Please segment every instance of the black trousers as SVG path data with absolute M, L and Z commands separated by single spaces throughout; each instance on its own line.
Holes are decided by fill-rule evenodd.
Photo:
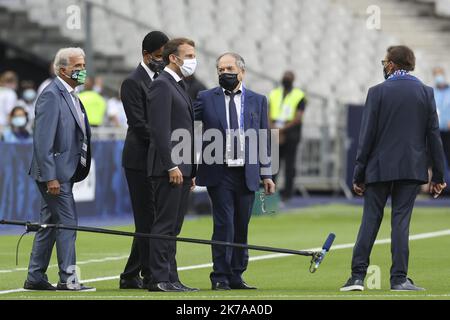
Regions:
M 156 209 L 155 214 L 155 218 L 151 230 L 152 234 L 172 236 L 177 236 L 180 234 L 184 218 L 187 212 L 191 182 L 190 178 L 184 177 L 184 182 L 182 186 L 172 186 L 169 182 L 169 177 L 157 177 L 152 179 L 154 184 Z M 153 283 L 166 282 L 175 282 L 179 281 L 176 258 L 176 247 L 177 243 L 175 241 L 157 240 L 153 240 L 150 249 L 150 267 Z
M 282 145 L 280 145 L 280 163 L 283 162 L 284 164 L 284 173 L 285 183 L 283 191 L 282 189 L 281 195 L 283 198 L 288 199 L 292 197 L 294 192 L 294 182 L 296 174 L 296 166 L 297 154 L 298 148 L 300 141 L 299 139 L 289 139 Z
M 154 218 L 155 212 L 154 190 L 151 179 L 147 177 L 146 172 L 137 170 L 125 169 L 125 173 L 129 189 L 134 217 L 136 233 L 150 233 Z M 141 275 L 150 282 L 151 277 L 149 265 L 149 254 L 150 240 L 143 238 L 134 238 L 133 241 L 129 258 L 124 271 L 121 275 L 121 279 L 129 279 Z
M 445 156 L 446 154 L 447 163 L 450 168 L 450 131 L 441 131 L 441 137 L 443 145 Z
M 352 277 L 363 280 L 365 278 L 370 261 L 370 255 L 380 227 L 383 217 L 384 210 L 388 197 L 391 196 L 392 203 L 391 234 L 391 249 L 392 259 L 391 276 L 390 280 L 392 285 L 400 284 L 406 281 L 408 269 L 409 251 L 409 229 L 412 212 L 417 194 L 420 190 L 420 182 L 404 180 L 405 181 L 384 182 L 368 184 L 364 195 L 364 207 L 362 221 L 355 246 L 354 245 L 352 264 Z

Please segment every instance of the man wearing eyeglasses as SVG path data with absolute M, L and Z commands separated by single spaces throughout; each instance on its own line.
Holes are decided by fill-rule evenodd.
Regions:
M 438 197 L 446 186 L 444 182 L 444 154 L 440 134 L 433 89 L 425 85 L 417 78 L 409 74 L 415 67 L 415 57 L 413 51 L 405 46 L 395 46 L 388 48 L 386 57 L 382 62 L 385 81 L 369 90 L 362 120 L 356 164 L 353 181 L 355 193 L 364 197 L 364 208 L 361 226 L 353 252 L 352 269 L 351 277 L 340 291 L 364 291 L 364 280 L 369 264 L 370 254 L 382 221 L 384 209 L 389 195 L 392 200 L 392 243 L 391 247 L 392 257 L 391 280 L 391 291 L 420 291 L 425 289 L 416 286 L 408 276 L 409 249 L 408 247 L 410 222 L 415 200 L 421 185 L 428 183 L 428 153 L 431 157 L 433 171 L 429 190 L 434 198 Z

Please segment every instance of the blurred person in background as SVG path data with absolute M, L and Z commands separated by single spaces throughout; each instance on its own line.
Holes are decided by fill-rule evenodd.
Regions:
M 450 165 L 450 87 L 445 76 L 445 72 L 443 68 L 437 67 L 433 71 L 435 82 L 434 93 L 439 121 L 439 126 L 441 137 L 443 143 L 444 151 L 446 155 L 447 163 L 448 168 Z
M 207 89 L 205 85 L 194 75 L 192 76 L 188 77 L 185 79 L 186 87 L 186 91 L 193 101 L 197 98 L 199 92 Z
M 98 93 L 102 95 L 103 94 L 103 90 L 104 82 L 103 77 L 100 77 L 98 76 L 94 78 L 94 81 L 93 90 Z
M 28 130 L 32 130 L 35 112 L 35 102 L 37 97 L 37 93 L 35 89 L 35 85 L 33 81 L 29 80 L 25 80 L 21 82 L 21 97 L 19 101 L 18 100 L 18 105 L 24 107 L 28 114 L 29 123 L 28 126 Z
M 8 125 L 8 118 L 11 111 L 17 104 L 18 98 L 17 93 L 18 83 L 18 79 L 16 73 L 9 71 L 4 71 L 0 76 L 0 131 Z
M 32 137 L 30 133 L 27 129 L 27 125 L 29 121 L 27 112 L 24 107 L 19 106 L 15 106 L 12 110 L 9 116 L 9 126 L 5 131 L 4 129 L 3 135 L 1 140 L 8 143 L 27 143 L 32 142 Z
M 79 94 L 79 98 L 85 107 L 90 123 L 91 127 L 101 127 L 104 123 L 106 111 L 106 102 L 102 95 L 96 91 L 99 90 L 95 79 L 91 77 L 88 77 L 84 85 L 84 90 Z
M 43 81 L 39 86 L 37 90 L 37 98 L 42 92 L 54 79 L 56 77 L 54 69 L 53 62 L 51 62 L 49 66 L 49 73 L 50 77 Z
M 121 99 L 120 92 L 120 88 L 117 93 L 117 96 L 109 98 L 107 102 L 107 109 L 106 113 L 108 120 L 108 124 L 113 127 L 122 128 L 127 128 L 127 119 L 122 100 Z
M 362 220 L 354 248 L 351 269 L 351 277 L 340 291 L 364 291 L 364 282 L 370 262 L 370 255 L 382 221 L 385 207 L 389 196 L 391 200 L 391 242 L 392 264 L 390 272 L 391 291 L 424 291 L 408 277 L 409 255 L 409 237 L 410 223 L 415 202 L 421 185 L 428 183 L 428 155 L 431 159 L 432 175 L 429 191 L 436 199 L 446 187 L 444 180 L 444 168 L 445 158 L 440 135 L 433 88 L 426 86 L 417 78 L 409 74 L 415 67 L 416 59 L 413 51 L 405 46 L 393 46 L 388 48 L 382 64 L 385 81 L 369 89 L 363 113 L 356 162 L 353 179 L 353 188 L 356 194 L 364 197 L 364 204 Z
M 301 133 L 303 118 L 306 106 L 306 94 L 301 90 L 294 87 L 295 75 L 292 71 L 286 71 L 283 76 L 281 82 L 282 86 L 275 89 L 269 94 L 269 112 L 271 127 L 273 129 L 279 129 L 280 157 L 280 163 L 284 162 L 284 189 L 280 191 L 282 200 L 287 201 L 293 196 L 294 190 L 294 184 L 296 173 L 297 150 L 301 140 Z
M 9 88 L 10 89 L 17 93 L 17 92 L 19 88 L 19 81 L 17 73 L 9 70 L 4 72 L 1 77 L 2 79 L 0 80 L 3 84 L 3 87 Z
M 122 155 L 122 162 L 129 190 L 133 212 L 136 232 L 151 233 L 151 227 L 153 223 L 155 212 L 155 204 L 153 184 L 147 176 L 147 160 L 150 141 L 150 130 L 147 113 L 149 100 L 149 90 L 151 85 L 164 69 L 163 52 L 164 45 L 169 41 L 167 35 L 159 31 L 152 31 L 143 38 L 141 50 L 142 60 L 137 67 L 123 82 L 120 90 L 120 94 L 127 120 L 128 128 Z M 147 239 L 139 238 L 134 238 L 131 248 L 130 255 L 123 272 L 120 276 L 120 289 L 146 289 L 152 281 L 149 264 L 149 255 L 151 242 Z

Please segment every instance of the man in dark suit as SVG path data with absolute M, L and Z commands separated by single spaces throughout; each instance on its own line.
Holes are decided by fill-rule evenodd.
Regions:
M 58 51 L 54 61 L 55 72 L 58 76 L 45 89 L 37 101 L 35 111 L 35 125 L 33 141 L 33 155 L 30 174 L 35 180 L 42 197 L 42 205 L 40 215 L 40 224 L 60 224 L 76 226 L 78 222 L 74 198 L 72 190 L 74 183 L 84 180 L 89 173 L 91 160 L 90 138 L 91 134 L 86 112 L 74 89 L 85 81 L 86 77 L 85 54 L 81 48 L 65 48 Z M 76 256 L 75 249 L 76 231 L 67 230 L 43 229 L 36 233 L 30 260 L 27 279 L 23 289 L 35 290 L 95 291 L 95 288 L 90 288 L 80 284 L 76 270 Z M 59 281 L 56 289 L 49 283 L 46 273 L 55 243 L 56 243 L 59 269 Z
M 388 49 L 383 64 L 386 81 L 369 89 L 363 116 L 354 176 L 354 191 L 359 195 L 364 195 L 364 210 L 360 229 L 353 253 L 352 268 L 352 276 L 340 291 L 363 291 L 364 281 L 369 263 L 369 257 L 383 217 L 383 212 L 389 195 L 392 200 L 392 244 L 391 291 L 411 291 L 424 290 L 415 285 L 411 279 L 407 278 L 409 254 L 408 242 L 410 221 L 415 199 L 422 185 L 428 183 L 427 149 L 432 161 L 432 175 L 430 187 L 430 193 L 437 197 L 446 186 L 444 182 L 444 154 L 439 132 L 439 126 L 433 90 L 408 73 L 415 68 L 415 55 L 407 46 L 393 46 Z
M 142 43 L 142 50 L 143 60 L 136 69 L 123 83 L 121 89 L 121 96 L 128 122 L 128 130 L 123 151 L 122 164 L 124 168 L 133 209 L 136 233 L 150 233 L 152 223 L 155 212 L 154 194 L 151 182 L 147 175 L 147 157 L 150 138 L 150 128 L 147 122 L 147 101 L 150 85 L 164 68 L 164 62 L 162 58 L 163 47 L 169 39 L 163 32 L 154 31 L 147 34 Z M 138 289 L 147 288 L 151 277 L 149 266 L 149 239 L 135 238 L 133 241 L 130 256 L 123 272 L 120 277 L 120 289 Z
M 245 61 L 241 56 L 235 53 L 225 53 L 217 59 L 217 70 L 221 87 L 201 92 L 196 100 L 194 109 L 196 120 L 202 121 L 204 131 L 211 130 L 220 131 L 224 141 L 230 141 L 225 143 L 222 150 L 217 150 L 214 156 L 219 158 L 213 163 L 207 159 L 199 165 L 196 183 L 201 186 L 206 186 L 213 205 L 213 215 L 214 225 L 213 240 L 246 244 L 251 213 L 256 193 L 263 179 L 266 194 L 273 194 L 275 189 L 270 170 L 270 163 L 266 160 L 262 165 L 259 153 L 260 148 L 265 147 L 259 145 L 259 140 L 250 142 L 241 133 L 255 132 L 254 137 L 259 137 L 260 130 L 268 130 L 267 98 L 242 86 L 245 73 Z M 243 281 L 242 275 L 248 267 L 248 250 L 218 246 L 212 246 L 213 270 L 210 276 L 213 290 L 254 289 Z M 204 143 L 203 148 L 204 153 L 209 144 Z M 237 133 L 234 137 L 230 135 L 226 138 L 230 132 Z M 203 153 L 204 158 L 210 156 Z M 225 155 L 225 164 L 224 158 L 218 155 Z
M 164 47 L 163 58 L 167 66 L 157 79 L 152 83 L 148 99 L 147 110 L 148 121 L 151 133 L 148 155 L 148 174 L 154 183 L 156 208 L 154 221 L 151 230 L 152 234 L 175 236 L 179 235 L 187 209 L 189 192 L 194 185 L 194 179 L 195 173 L 193 141 L 194 135 L 194 118 L 191 100 L 186 91 L 183 79 L 194 74 L 197 64 L 195 49 L 195 43 L 188 39 L 180 38 L 169 41 Z M 152 276 L 152 281 L 149 286 L 149 291 L 177 292 L 188 291 L 197 291 L 198 289 L 190 288 L 182 284 L 178 276 L 176 258 L 176 241 L 153 240 L 150 249 L 150 268 Z M 177 159 L 178 152 L 173 152 L 174 147 L 182 144 L 181 159 Z M 183 136 L 181 141 L 172 141 L 179 132 Z

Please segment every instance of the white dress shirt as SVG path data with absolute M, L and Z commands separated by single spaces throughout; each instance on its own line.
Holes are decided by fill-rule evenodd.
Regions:
M 79 119 L 81 123 L 82 129 L 84 134 L 86 134 L 85 121 L 85 115 L 82 110 L 80 105 L 81 101 L 76 101 L 77 93 L 75 89 L 71 87 L 68 83 L 61 78 L 62 77 L 57 76 L 58 81 L 60 81 L 68 92 L 72 100 L 74 106 L 78 115 L 79 115 Z
M 165 67 L 164 70 L 165 71 L 169 73 L 174 79 L 177 83 L 183 79 L 175 72 L 171 69 L 167 67 Z M 178 166 L 175 167 L 168 170 L 170 172 L 174 170 L 178 169 Z
M 237 117 L 238 115 L 238 122 L 241 129 L 241 125 L 242 127 L 241 121 L 244 119 L 241 119 L 242 97 L 243 86 L 242 82 L 238 90 L 242 91 L 241 92 L 241 93 L 235 95 L 234 99 L 236 107 Z M 223 89 L 224 93 L 225 97 L 226 115 L 226 119 L 228 127 L 229 128 L 230 128 L 229 117 L 229 110 L 230 96 L 226 95 L 225 92 L 228 90 Z
M 183 80 L 177 73 L 168 67 L 165 67 L 164 70 L 165 71 L 169 73 L 175 80 L 177 83 L 181 81 L 182 80 Z
M 75 93 L 74 87 L 73 89 L 66 81 L 64 81 L 61 77 L 57 76 L 57 78 L 63 85 L 68 92 L 72 100 L 74 107 L 76 104 L 75 98 L 72 94 L 73 91 Z
M 155 73 L 156 72 L 153 72 L 142 60 L 141 65 L 147 73 L 153 82 L 154 79 Z

